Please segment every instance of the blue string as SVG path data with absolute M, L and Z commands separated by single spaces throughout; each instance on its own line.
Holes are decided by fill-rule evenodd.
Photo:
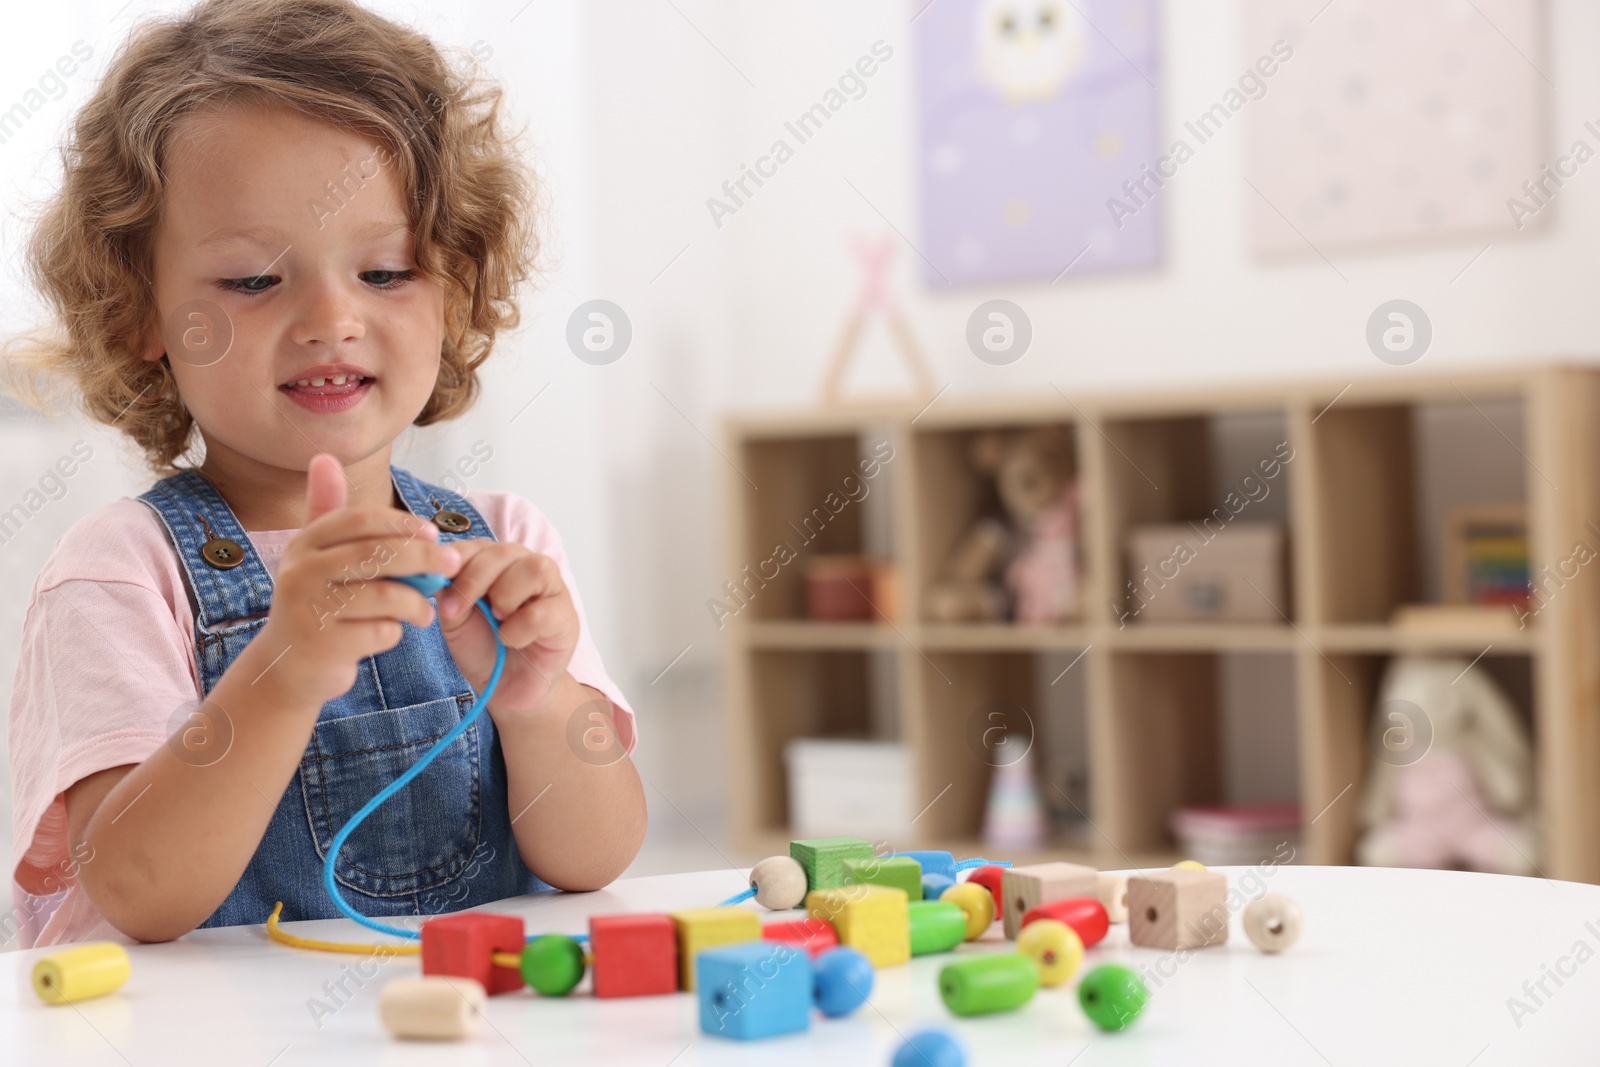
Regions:
M 324 884 L 335 905 L 345 916 L 374 931 L 414 940 L 420 939 L 420 933 L 372 919 L 358 912 L 344 900 L 337 887 L 334 872 L 336 858 L 345 841 L 359 824 L 383 803 L 411 781 L 443 751 L 459 738 L 484 709 L 497 687 L 506 658 L 506 648 L 486 598 L 479 598 L 477 606 L 488 622 L 497 642 L 496 663 L 483 691 L 468 714 L 454 727 L 442 737 L 414 764 L 370 800 L 335 834 L 324 863 L 323 876 Z M 406 582 L 416 588 L 418 583 Z
M 728 898 L 717 905 L 718 907 L 734 905 L 751 898 L 755 895 L 756 891 L 755 887 L 751 886 L 745 890 Z

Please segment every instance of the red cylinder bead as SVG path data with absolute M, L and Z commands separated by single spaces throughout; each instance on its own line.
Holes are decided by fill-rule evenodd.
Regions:
M 1038 919 L 1056 919 L 1071 927 L 1077 934 L 1085 947 L 1093 946 L 1104 938 L 1110 924 L 1104 905 L 1097 899 L 1080 897 L 1057 900 L 1036 906 L 1026 911 L 1022 920 L 1023 927 Z
M 826 920 L 815 918 L 802 919 L 765 924 L 761 929 L 764 939 L 785 942 L 805 949 L 810 957 L 814 958 L 823 952 L 839 945 L 836 929 Z
M 968 876 L 968 881 L 982 886 L 988 889 L 994 899 L 997 915 L 1004 915 L 1004 903 L 1002 895 L 1002 879 L 1004 868 L 993 865 L 987 865 L 973 869 Z

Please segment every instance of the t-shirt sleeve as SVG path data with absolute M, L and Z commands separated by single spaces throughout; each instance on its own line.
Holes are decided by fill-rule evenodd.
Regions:
M 577 681 L 602 693 L 611 702 L 618 738 L 630 754 L 638 738 L 634 712 L 620 689 L 607 673 L 589 627 L 576 580 L 570 567 L 559 532 L 539 509 L 519 494 L 504 492 L 468 494 L 501 540 L 514 540 L 556 561 L 579 618 L 580 634 L 568 671 Z
M 26 612 L 9 716 L 14 838 L 18 854 L 14 878 L 30 894 L 56 893 L 75 882 L 65 829 L 65 790 L 86 776 L 116 766 L 141 762 L 167 740 L 169 722 L 199 700 L 192 651 L 174 624 L 173 606 L 154 589 L 130 582 L 70 579 L 36 590 Z

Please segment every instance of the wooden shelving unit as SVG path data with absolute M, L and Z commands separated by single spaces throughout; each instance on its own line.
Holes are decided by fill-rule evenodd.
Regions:
M 1600 552 L 1600 369 L 1552 366 L 1445 376 L 1397 373 L 1363 381 L 1303 382 L 1164 394 L 1053 396 L 932 405 L 753 414 L 728 421 L 726 453 L 742 474 L 730 472 L 727 577 L 734 580 L 795 537 L 794 527 L 882 440 L 895 450 L 870 492 L 888 494 L 888 506 L 849 505 L 758 589 L 726 623 L 735 836 L 751 854 L 780 851 L 789 837 L 783 744 L 796 736 L 885 735 L 907 742 L 915 765 L 915 837 L 893 847 L 942 847 L 975 856 L 989 769 L 963 738 L 967 720 L 985 701 L 1006 700 L 1027 709 L 1043 737 L 1056 727 L 1044 707 L 1037 657 L 1081 657 L 1088 764 L 1087 827 L 1081 838 L 1053 842 L 1043 853 L 1117 867 L 1173 861 L 1166 818 L 1180 804 L 1224 800 L 1220 680 L 1224 657 L 1265 653 L 1293 660 L 1296 745 L 1305 863 L 1351 863 L 1374 701 L 1383 666 L 1396 653 L 1453 651 L 1506 678 L 1534 733 L 1541 836 L 1538 869 L 1548 877 L 1600 882 L 1600 566 L 1585 567 L 1549 598 L 1528 629 L 1421 633 L 1389 625 L 1392 608 L 1423 599 L 1418 413 L 1441 406 L 1484 414 L 1483 434 L 1521 455 L 1523 499 L 1527 512 L 1535 578 L 1583 544 Z M 1045 424 L 1071 427 L 1082 494 L 1083 612 L 1061 626 L 953 625 L 922 622 L 920 595 L 967 524 L 992 502 L 986 482 L 967 468 L 964 443 L 978 430 Z M 1127 580 L 1123 538 L 1133 525 L 1199 519 L 1224 497 L 1214 461 L 1219 428 L 1241 419 L 1294 448 L 1278 487 L 1287 491 L 1288 569 L 1279 624 L 1120 624 L 1112 604 Z M 900 618 L 852 625 L 803 619 L 803 556 L 811 552 L 862 552 L 875 542 L 896 563 L 902 589 Z M 894 709 L 874 708 L 873 662 L 892 661 Z M 1520 434 L 1508 434 L 1485 413 L 1520 404 Z

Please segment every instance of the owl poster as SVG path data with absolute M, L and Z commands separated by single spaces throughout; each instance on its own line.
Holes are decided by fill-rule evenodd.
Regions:
M 916 18 L 918 121 L 917 165 L 925 278 L 931 288 L 1006 280 L 1054 282 L 1068 273 L 1157 266 L 1161 251 L 1161 197 L 1141 194 L 1133 213 L 1107 213 L 1108 199 L 1129 202 L 1126 186 L 1138 189 L 1146 165 L 1158 159 L 1156 0 L 938 0 L 921 8 Z

